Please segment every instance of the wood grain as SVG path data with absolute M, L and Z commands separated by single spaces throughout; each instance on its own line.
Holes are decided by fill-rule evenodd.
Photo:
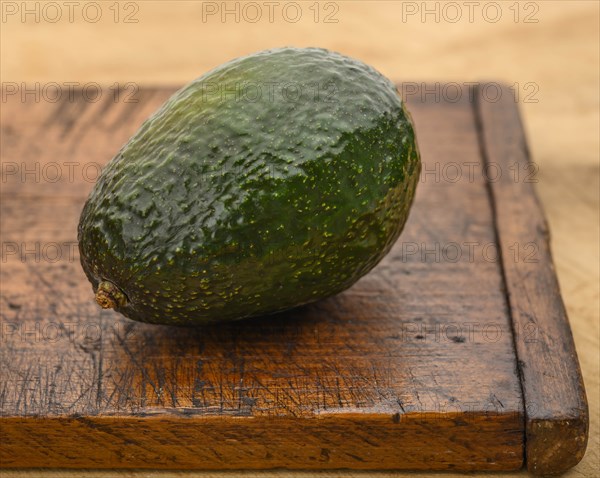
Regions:
M 464 470 L 514 470 L 522 466 L 524 450 L 524 409 L 502 267 L 489 248 L 496 243 L 495 219 L 483 168 L 476 114 L 466 91 L 459 103 L 411 100 L 425 171 L 407 229 L 388 257 L 356 286 L 339 296 L 277 316 L 212 328 L 185 329 L 137 324 L 94 306 L 91 289 L 79 268 L 77 253 L 52 262 L 47 245 L 60 243 L 65 250 L 74 243 L 79 210 L 94 181 L 89 177 L 63 175 L 58 182 L 49 181 L 50 163 L 104 164 L 136 128 L 172 92 L 167 89 L 142 89 L 138 103 L 114 103 L 110 97 L 92 104 L 80 97 L 57 104 L 8 102 L 3 109 L 3 165 L 35 173 L 3 176 L 1 221 L 3 252 L 1 282 L 2 347 L 0 353 L 1 465 L 15 467 L 176 468 L 234 469 L 241 468 L 326 468 Z M 472 174 L 454 175 L 454 164 L 468 163 Z
M 485 98 L 483 84 L 479 89 L 476 101 L 484 156 L 489 164 L 497 164 L 504 173 L 489 184 L 492 195 L 505 281 L 515 333 L 515 341 L 524 395 L 526 415 L 526 458 L 528 470 L 536 474 L 561 473 L 577 464 L 585 453 L 588 437 L 589 421 L 587 400 L 581 372 L 570 327 L 556 277 L 549 245 L 549 228 L 534 190 L 536 165 L 531 161 L 517 108 L 506 86 L 497 103 Z

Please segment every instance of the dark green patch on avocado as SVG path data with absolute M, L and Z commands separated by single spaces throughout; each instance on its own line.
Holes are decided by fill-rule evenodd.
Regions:
M 356 60 L 321 49 L 284 48 L 257 53 L 220 66 L 178 91 L 142 126 L 103 171 L 82 212 L 78 231 L 82 265 L 102 306 L 115 308 L 127 317 L 144 322 L 171 324 L 201 324 L 261 315 L 308 303 L 343 291 L 374 267 L 392 247 L 406 221 L 420 173 L 420 159 L 410 118 L 393 84 L 372 68 Z

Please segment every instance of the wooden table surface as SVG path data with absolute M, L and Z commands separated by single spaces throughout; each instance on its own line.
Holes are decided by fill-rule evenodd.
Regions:
M 66 90 L 70 81 L 82 86 L 95 82 L 102 85 L 131 82 L 139 85 L 182 84 L 228 59 L 265 48 L 285 45 L 326 47 L 362 59 L 395 80 L 454 81 L 459 83 L 494 78 L 512 84 L 519 97 L 533 157 L 539 168 L 537 188 L 550 223 L 555 264 L 573 330 L 586 385 L 590 407 L 590 440 L 585 458 L 565 476 L 595 476 L 599 467 L 599 259 L 598 196 L 599 186 L 599 122 L 598 61 L 599 55 L 598 2 L 499 2 L 499 9 L 487 1 L 471 8 L 464 2 L 456 2 L 460 9 L 431 1 L 426 7 L 435 12 L 424 16 L 421 2 L 367 2 L 339 1 L 326 3 L 298 2 L 299 8 L 284 2 L 273 10 L 270 23 L 268 5 L 258 1 L 263 17 L 252 23 L 258 13 L 232 1 L 227 8 L 239 10 L 239 23 L 232 12 L 221 19 L 221 2 L 177 2 L 141 1 L 128 3 L 99 2 L 102 17 L 94 24 L 95 6 L 82 11 L 88 1 L 72 8 L 58 1 L 63 18 L 53 23 L 57 13 L 38 2 L 29 2 L 28 7 L 39 12 L 22 17 L 21 2 L 1 2 L 0 37 L 0 75 L 2 82 L 42 86 L 55 81 Z M 65 476 L 166 476 L 172 473 L 160 472 L 2 471 L 2 477 Z M 313 477 L 315 473 L 273 471 L 240 473 L 190 472 L 177 473 L 188 477 L 255 476 Z M 323 472 L 320 477 L 370 476 L 363 472 Z M 376 473 L 376 477 L 398 476 L 393 473 Z M 299 11 L 302 16 L 296 23 L 291 22 Z

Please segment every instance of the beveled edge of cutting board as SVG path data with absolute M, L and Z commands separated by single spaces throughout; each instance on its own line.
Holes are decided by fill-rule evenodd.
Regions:
M 561 296 L 551 254 L 549 228 L 534 187 L 537 166 L 531 159 L 515 96 L 508 86 L 495 83 L 482 83 L 474 87 L 474 109 L 478 126 L 483 160 L 502 173 L 500 177 L 487 181 L 493 208 L 504 279 L 513 328 L 518 367 L 525 404 L 525 452 L 527 470 L 534 474 L 560 474 L 576 465 L 585 454 L 589 430 L 589 417 L 587 399 L 581 371 L 569 322 Z
M 327 413 L 310 418 L 282 417 L 230 417 L 194 415 L 183 417 L 169 411 L 168 415 L 146 417 L 88 416 L 40 417 L 33 428 L 27 417 L 9 417 L 3 420 L 3 431 L 8 436 L 29 434 L 29 438 L 11 446 L 0 448 L 2 468 L 28 468 L 146 469 L 175 470 L 263 470 L 278 469 L 301 470 L 403 470 L 472 472 L 477 471 L 516 471 L 523 467 L 522 413 L 504 412 L 399 413 Z M 221 436 L 222 445 L 218 452 L 204 444 L 207 438 Z M 365 437 L 371 437 L 367 454 L 358 452 L 365 442 Z M 377 446 L 374 436 L 385 439 L 386 446 Z M 445 453 L 439 453 L 430 447 L 432 442 Z M 49 440 L 53 442 L 52 448 L 39 445 Z M 102 435 L 109 435 L 110 441 L 98 440 Z M 290 435 L 297 446 L 288 447 Z M 182 440 L 188 441 L 187 447 L 177 445 Z M 22 456 L 27 456 L 27 464 L 22 463 Z

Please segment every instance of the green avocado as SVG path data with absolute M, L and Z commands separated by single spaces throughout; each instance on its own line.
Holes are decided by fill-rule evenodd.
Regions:
M 347 289 L 370 270 L 387 254 L 406 222 L 420 174 L 420 158 L 411 119 L 394 85 L 370 66 L 340 54 L 317 48 L 280 48 L 257 53 L 225 63 L 179 90 L 153 114 L 105 167 L 83 209 L 78 230 L 81 263 L 102 308 L 113 308 L 131 319 L 152 323 L 191 325 L 240 319 L 272 313 L 322 299 Z

